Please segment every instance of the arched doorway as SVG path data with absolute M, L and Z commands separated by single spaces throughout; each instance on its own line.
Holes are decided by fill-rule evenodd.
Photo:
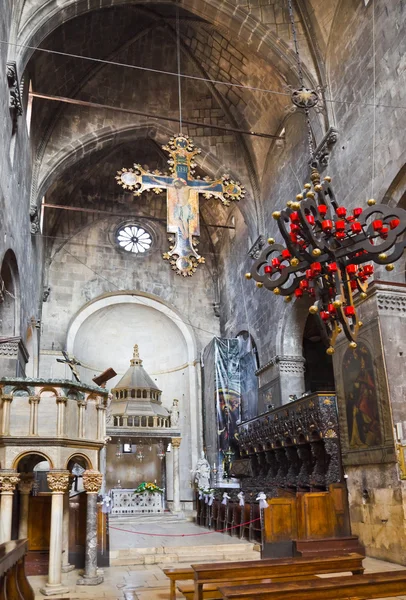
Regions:
M 335 390 L 335 384 L 332 357 L 326 354 L 326 348 L 321 338 L 318 322 L 314 315 L 309 314 L 306 321 L 303 336 L 303 354 L 305 361 L 305 388 L 306 392 L 326 392 Z

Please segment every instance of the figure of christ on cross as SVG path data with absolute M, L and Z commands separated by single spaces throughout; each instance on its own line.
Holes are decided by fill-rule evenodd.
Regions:
M 239 183 L 232 180 L 226 175 L 217 180 L 211 180 L 207 178 L 203 180 L 193 178 L 195 163 L 193 159 L 200 152 L 188 137 L 183 135 L 179 135 L 170 139 L 167 146 L 162 147 L 171 154 L 170 165 L 171 175 L 161 174 L 158 170 L 150 173 L 136 163 L 133 168 L 119 170 L 116 178 L 117 182 L 125 189 L 133 191 L 134 196 L 139 196 L 144 190 L 152 190 L 158 194 L 167 189 L 167 232 L 175 235 L 174 244 L 162 257 L 169 260 L 173 270 L 179 275 L 190 276 L 195 272 L 198 264 L 204 262 L 204 258 L 200 256 L 196 250 L 195 238 L 200 235 L 199 216 L 199 194 L 203 193 L 206 198 L 213 196 L 219 198 L 224 205 L 228 206 L 231 201 L 238 200 L 244 196 L 245 190 Z

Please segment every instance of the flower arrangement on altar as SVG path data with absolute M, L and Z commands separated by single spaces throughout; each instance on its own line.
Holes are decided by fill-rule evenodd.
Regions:
M 144 482 L 140 484 L 139 484 L 134 493 L 136 494 L 140 494 L 146 492 L 153 494 L 154 493 L 158 493 L 162 494 L 163 493 L 163 489 L 157 486 L 156 484 L 148 482 Z

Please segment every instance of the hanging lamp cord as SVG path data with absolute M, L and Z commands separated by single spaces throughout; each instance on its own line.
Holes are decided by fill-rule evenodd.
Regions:
M 296 26 L 294 18 L 294 14 L 292 0 L 287 0 L 288 4 L 289 14 L 294 44 L 297 66 L 300 84 L 301 88 L 305 88 L 304 82 L 304 78 L 302 66 L 302 62 L 300 57 Z M 304 109 L 306 120 L 307 131 L 308 139 L 308 145 L 312 164 L 315 162 L 314 157 L 315 152 L 314 149 L 313 137 L 309 113 L 309 109 Z
M 179 133 L 182 134 L 182 105 L 181 82 L 181 76 L 180 57 L 181 59 L 180 52 L 180 28 L 179 9 L 179 5 L 176 8 L 176 27 L 177 49 L 177 62 L 178 84 L 178 91 L 179 113 Z

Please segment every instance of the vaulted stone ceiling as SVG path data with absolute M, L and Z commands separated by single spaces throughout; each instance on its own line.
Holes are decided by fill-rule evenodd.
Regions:
M 210 80 L 182 79 L 183 119 L 200 122 L 202 126 L 186 126 L 185 130 L 203 150 L 200 165 L 202 175 L 216 176 L 229 172 L 244 183 L 249 194 L 240 208 L 245 220 L 253 231 L 261 230 L 264 169 L 277 153 L 274 140 L 251 137 L 209 128 L 208 124 L 278 134 L 283 127 L 290 102 L 285 85 L 296 81 L 294 57 L 289 47 L 292 42 L 285 0 L 269 0 L 259 3 L 222 3 L 185 1 L 179 11 L 181 39 L 181 65 L 183 74 Z M 32 203 L 39 203 L 45 193 L 49 202 L 115 210 L 114 205 L 122 204 L 124 196 L 114 181 L 114 173 L 119 167 L 135 162 L 165 168 L 165 157 L 159 146 L 178 130 L 177 124 L 108 110 L 75 106 L 34 99 L 31 137 L 34 156 Z M 173 2 L 155 3 L 99 2 L 96 10 L 89 10 L 88 3 L 66 1 L 61 12 L 51 2 L 25 1 L 20 24 L 20 38 L 30 44 L 29 33 L 43 49 L 176 73 L 176 8 Z M 178 116 L 177 77 L 51 53 L 35 51 L 27 64 L 26 72 L 31 79 L 34 91 L 174 117 Z M 86 219 L 95 217 L 47 211 L 47 231 L 55 234 L 61 224 L 70 230 Z M 227 212 L 217 203 L 202 201 L 202 220 L 222 224 L 227 218 Z M 317 74 L 298 13 L 298 26 L 307 76 L 316 82 Z M 137 211 L 153 214 L 164 212 L 164 195 L 157 200 L 150 194 L 137 202 Z M 223 81 L 245 86 L 280 91 L 279 95 L 216 84 L 210 81 Z M 23 48 L 20 58 L 23 65 L 30 55 Z

